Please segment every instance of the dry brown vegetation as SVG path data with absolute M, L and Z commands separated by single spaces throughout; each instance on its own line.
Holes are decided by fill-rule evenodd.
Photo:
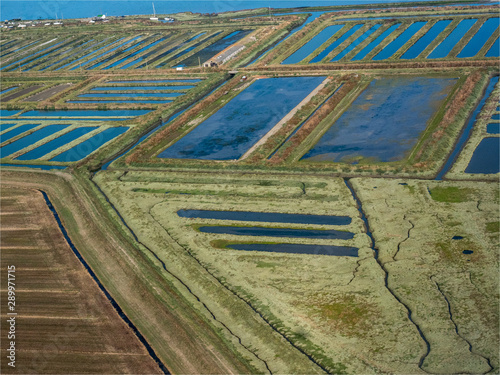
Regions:
M 3 358 L 1 369 L 3 373 L 121 373 L 125 374 L 144 373 L 161 373 L 160 369 L 128 326 L 122 320 L 71 250 L 58 227 L 40 192 L 32 189 L 2 188 L 2 207 L 1 222 L 2 230 L 1 247 L 2 275 L 6 277 L 7 266 L 15 265 L 16 303 L 16 368 L 8 367 L 8 361 Z M 3 281 L 2 296 L 2 316 L 6 316 L 7 303 L 7 289 Z M 7 348 L 7 324 L 2 324 L 2 348 Z

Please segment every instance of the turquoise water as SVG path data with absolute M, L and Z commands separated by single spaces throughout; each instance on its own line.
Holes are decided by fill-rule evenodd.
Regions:
M 36 127 L 40 125 L 41 124 L 23 124 L 25 125 L 21 125 L 16 128 L 9 131 L 5 133 L 0 135 L 0 143 L 2 143 L 11 139 L 19 135 Z
M 487 137 L 482 140 L 475 150 L 469 163 L 464 173 L 468 173 L 495 174 L 500 172 L 500 152 L 499 154 L 500 146 L 500 137 Z
M 379 29 L 381 25 L 380 24 L 376 24 L 356 39 L 348 46 L 331 60 L 330 59 L 331 62 L 338 61 L 348 54 L 350 52 L 353 50 L 374 33 L 375 31 Z
M 460 22 L 457 26 L 437 47 L 429 54 L 428 59 L 443 58 L 447 57 L 453 48 L 462 38 L 467 32 L 477 21 L 477 19 L 465 19 Z
M 236 250 L 253 251 L 284 253 L 304 254 L 315 255 L 343 256 L 358 257 L 358 250 L 357 248 L 341 246 L 321 245 L 286 244 L 228 244 L 227 248 Z
M 356 61 L 361 60 L 364 58 L 376 47 L 393 32 L 402 24 L 398 23 L 394 25 L 393 25 L 385 31 L 379 36 L 365 47 L 356 55 L 350 60 L 352 61 Z
M 95 69 L 111 60 L 115 57 L 122 53 L 123 52 L 119 52 L 110 56 L 108 55 L 111 53 L 125 45 L 129 44 L 142 37 L 142 35 L 139 35 L 135 37 L 124 42 L 117 46 L 95 57 L 83 64 L 81 65 L 85 65 L 92 61 L 93 61 L 103 56 L 109 56 L 97 63 L 86 68 L 84 69 L 88 70 L 92 70 Z M 133 47 L 125 49 L 128 50 Z
M 184 60 L 180 62 L 177 66 L 189 67 L 192 66 L 198 66 L 200 62 L 203 63 L 222 51 L 235 43 L 239 41 L 249 34 L 255 30 L 239 30 L 234 32 L 214 43 L 208 46 Z
M 490 49 L 489 49 L 485 55 L 487 57 L 500 57 L 500 38 L 497 38 Z
M 165 158 L 179 158 L 217 160 L 223 160 L 238 159 L 288 113 L 296 106 L 315 88 L 323 81 L 325 77 L 287 77 L 285 78 L 270 78 L 257 80 L 230 101 L 216 113 L 207 119 L 182 138 L 162 152 L 158 157 Z M 272 107 L 268 103 L 273 103 Z
M 114 127 L 112 128 L 108 128 L 68 150 L 54 157 L 49 161 L 66 162 L 73 162 L 78 161 L 86 157 L 106 143 L 124 133 L 128 130 L 128 127 Z
M 376 61 L 379 60 L 383 60 L 388 59 L 392 56 L 418 32 L 425 24 L 427 23 L 423 21 L 413 23 L 394 40 L 385 47 L 376 55 L 371 59 Z
M 36 131 L 11 143 L 0 148 L 0 153 L 1 157 L 5 157 L 21 150 L 43 139 L 52 135 L 57 132 L 62 131 L 70 125 L 48 125 Z
M 4 123 L 0 124 L 0 132 L 4 131 L 12 127 L 13 126 L 17 124 L 14 123 Z
M 351 222 L 351 218 L 347 216 L 319 215 L 295 214 L 282 213 L 262 212 L 236 211 L 193 210 L 181 210 L 177 211 L 178 217 L 189 218 L 209 219 L 222 220 L 260 222 L 284 223 L 293 224 L 303 224 L 326 225 L 349 225 Z
M 351 36 L 363 26 L 363 24 L 357 24 L 347 31 L 335 41 L 327 47 L 318 55 L 311 60 L 310 63 L 314 63 L 319 62 L 324 58 L 331 52 Z
M 464 58 L 473 57 L 477 55 L 477 54 L 487 41 L 493 34 L 494 31 L 498 28 L 499 24 L 499 18 L 491 18 L 484 22 L 484 23 L 474 36 L 470 40 L 465 46 L 462 50 L 457 56 L 459 58 Z
M 499 134 L 500 132 L 500 123 L 491 123 L 487 125 L 487 133 L 490 134 Z
M 124 61 L 128 59 L 130 59 L 162 42 L 171 37 L 171 35 L 167 35 L 144 47 L 137 51 L 132 53 L 126 57 L 125 56 L 122 60 Z M 133 65 L 137 64 L 140 61 L 145 57 L 146 57 L 146 53 L 141 57 L 137 58 L 121 67 L 120 69 L 126 69 Z
M 401 59 L 413 59 L 418 57 L 422 53 L 424 49 L 428 47 L 438 36 L 452 21 L 450 20 L 441 20 L 431 27 L 431 29 L 410 47 L 401 57 Z
M 337 239 L 346 240 L 354 238 L 354 233 L 335 230 L 319 230 L 303 229 L 281 228 L 249 227 L 217 226 L 201 226 L 198 231 L 205 233 L 224 234 L 244 236 L 258 236 L 279 237 L 302 238 L 329 239 Z
M 21 109 L 14 110 L 10 110 L 0 109 L 0 118 L 12 116 L 22 111 L 21 110 Z
M 90 92 L 95 91 L 131 91 L 138 90 L 144 91 L 153 90 L 186 90 L 196 87 L 194 86 L 182 86 L 177 86 L 121 86 L 117 87 L 109 86 L 95 87 L 90 90 Z
M 333 25 L 325 28 L 304 45 L 300 48 L 294 53 L 282 62 L 282 64 L 295 64 L 303 60 L 339 31 L 344 25 Z
M 378 161 L 387 162 L 403 159 L 415 144 L 430 119 L 455 84 L 457 79 L 412 77 L 401 77 L 399 78 L 383 78 L 372 81 L 368 87 L 326 132 L 312 149 L 303 156 L 302 160 L 314 161 L 355 162 L 359 157 L 370 158 Z
M 16 158 L 16 160 L 32 160 L 40 158 L 62 146 L 63 146 L 92 131 L 99 127 L 80 127 L 62 135 L 61 136 L 38 147 Z
M 142 115 L 150 112 L 150 110 L 66 110 L 47 111 L 41 110 L 34 110 L 23 113 L 21 117 L 134 117 Z

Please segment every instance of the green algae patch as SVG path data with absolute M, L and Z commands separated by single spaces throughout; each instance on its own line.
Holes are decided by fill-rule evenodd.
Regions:
M 489 233 L 496 233 L 500 231 L 500 222 L 498 221 L 494 222 L 490 222 L 486 224 L 486 231 Z
M 432 199 L 439 202 L 454 203 L 458 203 L 465 202 L 469 201 L 470 196 L 474 193 L 473 189 L 467 188 L 460 188 L 451 186 L 449 187 L 437 187 L 433 188 L 430 192 Z

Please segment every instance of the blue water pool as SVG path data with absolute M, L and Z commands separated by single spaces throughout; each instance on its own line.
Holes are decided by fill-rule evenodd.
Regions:
M 404 158 L 414 145 L 430 119 L 451 90 L 457 79 L 439 78 L 408 77 L 388 78 L 373 80 L 368 87 L 327 131 L 318 142 L 302 159 L 309 161 L 334 161 L 353 162 L 361 157 L 373 159 L 385 162 L 394 161 Z
M 354 234 L 350 232 L 334 230 L 320 230 L 304 229 L 282 228 L 247 227 L 219 226 L 201 226 L 198 231 L 205 233 L 224 234 L 243 236 L 257 236 L 280 237 L 303 238 L 328 239 L 339 239 L 346 240 L 354 238 Z
M 77 97 L 88 98 L 94 98 L 127 97 L 157 97 L 172 98 L 180 96 L 185 95 L 184 93 L 178 93 L 172 92 L 174 93 L 93 93 L 81 94 Z
M 401 57 L 401 59 L 413 59 L 418 57 L 438 36 L 452 21 L 450 20 L 441 20 L 431 27 L 431 29 L 411 46 Z
M 2 143 L 11 139 L 38 126 L 41 124 L 25 124 L 17 127 L 1 135 L 0 136 L 0 143 Z
M 361 60 L 364 58 L 376 47 L 385 39 L 399 27 L 402 24 L 398 23 L 393 25 L 386 30 L 374 40 L 371 42 L 350 60 L 352 61 L 356 61 Z
M 475 150 L 469 163 L 464 173 L 495 174 L 500 172 L 500 152 L 499 154 L 500 146 L 500 137 L 487 137 L 482 140 Z
M 87 117 L 134 117 L 142 115 L 150 112 L 150 110 L 67 110 L 51 111 L 37 110 L 34 110 L 23 113 L 21 117 Z
M 19 86 L 15 86 L 8 88 L 1 91 L 0 90 L 0 94 L 4 94 L 5 93 L 13 90 L 17 88 Z
M 427 23 L 423 21 L 413 23 L 394 40 L 381 50 L 378 54 L 374 56 L 372 60 L 377 60 L 375 61 L 389 59 L 393 55 L 417 33 L 417 32 Z
M 486 52 L 485 57 L 500 57 L 500 38 L 497 38 L 489 50 Z
M 274 78 L 260 79 L 256 81 L 229 102 L 216 113 L 203 122 L 182 138 L 162 152 L 158 157 L 165 158 L 180 158 L 218 160 L 238 159 L 288 113 L 296 106 L 315 88 L 323 81 L 325 77 L 287 77 L 285 78 Z M 273 103 L 272 107 L 269 103 Z
M 465 19 L 460 22 L 457 26 L 437 47 L 429 54 L 428 59 L 443 58 L 447 57 L 453 48 L 462 38 L 471 27 L 476 23 L 477 19 Z
M 78 100 L 68 101 L 65 103 L 87 103 L 91 104 L 110 103 L 123 103 L 150 104 L 162 104 L 169 103 L 173 101 L 173 99 L 171 100 Z
M 245 221 L 256 222 L 274 222 L 296 224 L 332 225 L 349 225 L 351 222 L 351 218 L 347 216 L 317 215 L 297 214 L 280 213 L 260 212 L 238 211 L 225 211 L 203 210 L 181 210 L 177 211 L 178 216 L 185 218 L 213 219 L 220 220 Z
M 201 79 L 170 79 L 168 80 L 130 80 L 110 81 L 105 82 L 109 84 L 130 83 L 160 83 L 196 83 L 201 81 Z
M 494 31 L 498 28 L 499 24 L 499 18 L 491 18 L 484 22 L 484 23 L 474 36 L 470 40 L 465 46 L 462 50 L 457 56 L 459 58 L 464 58 L 473 57 L 477 55 L 477 54 L 484 45 L 488 39 L 492 36 Z
M 68 168 L 66 166 L 50 165 L 37 165 L 17 164 L 0 164 L 0 167 L 23 167 L 39 169 L 45 170 L 60 169 L 64 169 Z
M 500 123 L 491 123 L 487 125 L 487 133 L 492 134 L 499 134 L 500 132 Z
M 301 254 L 318 255 L 343 256 L 358 257 L 358 250 L 357 248 L 341 246 L 321 245 L 286 244 L 230 244 L 225 247 L 236 250 L 253 251 Z
M 327 47 L 319 54 L 310 61 L 310 63 L 315 63 L 319 62 L 324 58 L 331 52 L 351 36 L 363 26 L 363 24 L 357 24 L 347 31 L 335 41 Z
M 62 146 L 63 146 L 92 131 L 99 127 L 80 127 L 62 135 L 61 136 L 38 147 L 16 158 L 16 160 L 32 160 L 40 158 Z
M 64 129 L 70 125 L 48 125 L 36 131 L 11 143 L 0 148 L 1 157 L 5 157 L 23 149 L 31 145 Z
M 191 85 L 190 86 L 182 85 L 172 85 L 168 86 L 122 86 L 116 87 L 110 86 L 96 87 L 90 90 L 90 92 L 95 91 L 126 91 L 124 92 L 131 91 L 141 91 L 164 90 L 186 90 L 196 87 Z
M 1 132 L 10 128 L 15 125 L 17 124 L 14 123 L 4 123 L 0 124 L 0 132 Z
M 66 162 L 73 162 L 78 161 L 86 157 L 106 143 L 117 137 L 127 131 L 129 127 L 114 127 L 112 128 L 108 128 L 68 150 L 54 157 L 49 161 Z
M 325 28 L 315 36 L 303 46 L 290 56 L 281 63 L 283 64 L 296 64 L 304 59 L 312 53 L 324 43 L 338 32 L 345 25 L 333 25 Z
M 0 112 L 0 118 L 5 117 L 13 116 L 14 115 L 22 111 L 20 110 L 22 109 L 13 110 L 9 110 L 1 109 Z
M 358 46 L 382 26 L 380 24 L 376 24 L 369 29 L 356 39 L 348 46 L 342 51 L 335 56 L 332 60 L 329 61 L 333 62 L 338 61 L 341 59 Z

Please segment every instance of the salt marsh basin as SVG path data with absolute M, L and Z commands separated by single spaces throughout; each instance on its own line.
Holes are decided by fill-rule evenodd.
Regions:
M 288 77 L 284 78 L 276 78 L 258 79 L 217 112 L 199 125 L 188 134 L 159 154 L 159 158 L 176 158 L 222 160 L 238 159 L 254 144 L 322 82 L 327 77 Z M 268 103 L 273 103 L 272 107 Z
M 388 78 L 384 77 L 371 82 L 367 89 L 360 95 L 346 111 L 326 132 L 319 141 L 302 159 L 309 161 L 352 161 L 362 158 L 370 158 L 385 162 L 401 160 L 412 148 L 428 122 L 451 90 L 457 79 L 452 78 L 436 78 L 408 77 Z

